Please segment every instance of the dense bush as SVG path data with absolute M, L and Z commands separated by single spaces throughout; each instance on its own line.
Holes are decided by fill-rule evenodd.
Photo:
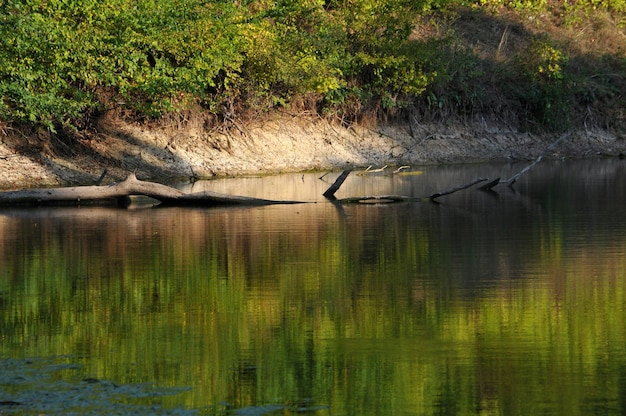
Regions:
M 211 92 L 229 83 L 241 67 L 247 42 L 244 33 L 237 28 L 238 10 L 228 3 L 212 3 L 190 0 L 182 8 L 175 0 L 141 1 L 114 0 L 106 2 L 75 0 L 25 1 L 8 1 L 2 5 L 0 87 L 2 98 L 1 118 L 15 121 L 25 121 L 42 124 L 53 130 L 58 125 L 76 125 L 86 113 L 121 102 L 145 116 L 155 116 L 178 108 L 185 99 L 206 98 Z M 104 101 L 105 91 L 113 91 L 113 98 Z
M 441 15 L 453 16 L 457 7 L 469 7 L 487 10 L 548 10 L 554 6 L 545 0 L 347 0 L 243 0 L 237 1 L 169 0 L 0 0 L 0 121 L 40 126 L 53 130 L 81 129 L 89 124 L 91 115 L 117 107 L 138 118 L 155 118 L 192 107 L 226 118 L 267 111 L 305 97 L 310 110 L 352 121 L 364 116 L 396 114 L 398 109 L 421 107 L 420 111 L 462 115 L 483 111 L 490 106 L 486 79 L 496 73 L 485 71 L 485 62 L 466 47 L 459 46 L 448 32 L 421 39 L 414 35 L 415 27 L 434 9 Z M 521 86 L 514 90 L 501 89 L 501 93 L 518 102 L 538 124 L 555 127 L 579 96 L 592 96 L 580 82 L 576 83 L 568 68 L 568 52 L 548 40 L 532 42 L 507 67 Z M 623 16 L 626 0 L 588 0 L 569 6 L 561 4 L 559 12 L 576 7 L 576 15 L 596 8 Z

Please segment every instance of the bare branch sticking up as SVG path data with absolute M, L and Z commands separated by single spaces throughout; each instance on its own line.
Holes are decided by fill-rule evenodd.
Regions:
M 349 170 L 344 170 L 335 181 L 323 194 L 324 197 L 331 200 L 336 200 L 336 199 L 335 195 L 334 195 L 341 186 L 348 176 L 351 173 L 352 169 L 347 169 Z

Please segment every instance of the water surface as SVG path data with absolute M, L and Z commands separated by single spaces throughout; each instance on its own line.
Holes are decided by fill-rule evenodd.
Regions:
M 150 399 L 150 403 L 214 413 L 237 409 L 286 412 L 302 409 L 315 414 L 349 415 L 366 414 L 397 415 L 421 414 L 620 415 L 626 413 L 626 218 L 626 176 L 624 160 L 597 160 L 576 162 L 542 162 L 517 182 L 513 191 L 500 185 L 493 194 L 472 189 L 441 198 L 438 204 L 425 202 L 336 206 L 320 196 L 337 175 L 304 174 L 218 180 L 183 186 L 188 190 L 208 190 L 274 199 L 303 200 L 307 204 L 244 208 L 191 209 L 173 208 L 151 209 L 63 208 L 0 211 L 0 358 L 50 357 L 79 366 L 57 376 L 67 380 L 107 380 L 120 385 L 150 383 L 157 387 L 186 389 Z M 336 197 L 381 194 L 424 196 L 484 177 L 510 177 L 524 165 L 476 165 L 420 168 L 421 174 L 365 176 L 351 175 Z M 0 377 L 0 402 L 17 394 Z

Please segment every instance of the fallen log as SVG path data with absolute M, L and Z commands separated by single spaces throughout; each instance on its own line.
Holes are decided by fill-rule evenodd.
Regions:
M 106 186 L 84 186 L 0 192 L 0 206 L 52 206 L 75 205 L 96 205 L 127 206 L 129 196 L 146 196 L 159 201 L 161 206 L 204 206 L 235 205 L 256 206 L 278 204 L 292 204 L 301 203 L 297 201 L 278 201 L 234 195 L 227 195 L 205 191 L 196 193 L 187 194 L 179 190 L 165 185 L 152 182 L 138 180 L 133 172 L 124 181 Z

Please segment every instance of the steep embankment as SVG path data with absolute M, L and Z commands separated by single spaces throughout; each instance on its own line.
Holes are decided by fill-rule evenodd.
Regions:
M 102 119 L 95 130 L 83 138 L 77 138 L 70 146 L 44 133 L 27 139 L 15 134 L 5 135 L 0 143 L 0 188 L 4 189 L 63 184 L 91 184 L 107 169 L 107 181 L 118 180 L 135 171 L 140 178 L 166 181 L 175 178 L 209 178 L 213 176 L 272 173 L 291 171 L 340 169 L 346 166 L 421 165 L 427 164 L 517 160 L 526 160 L 542 154 L 560 135 L 554 134 L 539 135 L 514 131 L 506 127 L 483 124 L 459 124 L 447 127 L 440 124 L 424 125 L 383 125 L 373 128 L 357 126 L 346 129 L 315 117 L 282 115 L 274 118 L 222 132 L 191 125 L 163 127 L 127 123 L 114 119 Z M 578 131 L 549 152 L 549 157 L 618 157 L 626 153 L 626 139 L 601 131 Z

